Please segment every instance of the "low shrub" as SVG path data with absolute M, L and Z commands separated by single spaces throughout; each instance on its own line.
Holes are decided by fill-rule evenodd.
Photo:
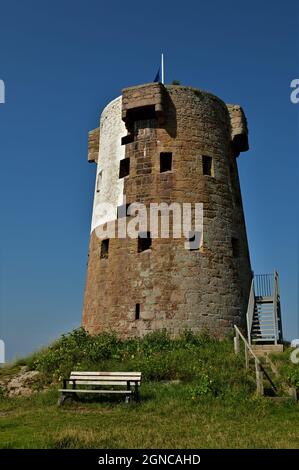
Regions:
M 190 391 L 192 400 L 196 400 L 203 397 L 204 396 L 211 395 L 215 395 L 218 393 L 217 392 L 214 380 L 211 379 L 207 374 L 203 374 L 200 378 L 197 385 L 192 387 L 190 387 Z
M 294 387 L 298 389 L 299 389 L 299 366 L 297 365 L 292 365 L 294 366 L 290 366 L 286 367 L 284 373 L 286 377 L 289 384 Z

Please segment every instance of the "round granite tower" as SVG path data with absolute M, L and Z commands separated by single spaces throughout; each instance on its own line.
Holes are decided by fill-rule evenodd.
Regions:
M 83 314 L 83 327 L 92 334 L 112 330 L 123 336 L 143 335 L 150 331 L 165 328 L 174 335 L 187 328 L 196 332 L 206 330 L 217 336 L 225 336 L 235 324 L 244 325 L 251 280 L 251 269 L 236 159 L 240 152 L 248 150 L 246 117 L 239 105 L 227 105 L 216 96 L 190 87 L 165 86 L 157 82 L 124 89 L 120 97 L 108 104 L 101 115 L 100 127 L 89 133 L 89 161 L 97 161 L 97 170 L 86 287 Z M 170 216 L 170 237 L 153 237 L 150 229 L 136 238 L 125 235 L 119 238 L 120 229 L 116 229 L 116 236 L 104 232 L 111 223 L 129 224 L 132 214 L 127 210 L 129 203 L 143 203 L 148 210 L 152 203 L 202 204 L 203 212 L 200 243 L 197 247 L 189 246 L 184 235 L 178 238 L 172 237 L 173 220 Z

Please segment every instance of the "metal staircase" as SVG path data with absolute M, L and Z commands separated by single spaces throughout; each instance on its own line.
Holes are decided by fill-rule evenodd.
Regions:
M 248 340 L 249 344 L 263 345 L 270 344 L 281 344 L 283 339 L 282 330 L 279 284 L 278 278 L 278 274 L 275 270 L 274 274 L 265 274 L 255 275 L 252 280 L 251 288 L 247 312 L 247 322 Z

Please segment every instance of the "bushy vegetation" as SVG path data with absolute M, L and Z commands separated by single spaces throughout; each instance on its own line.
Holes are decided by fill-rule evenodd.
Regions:
M 286 345 L 283 353 L 272 355 L 272 358 L 278 367 L 279 372 L 282 378 L 286 384 L 295 388 L 299 389 L 299 364 L 292 363 L 290 359 L 291 354 L 294 350 L 294 349 Z
M 19 365 L 24 364 L 30 369 L 41 371 L 42 377 L 39 381 L 40 385 L 44 384 L 56 383 L 62 379 L 68 377 L 71 370 L 93 370 L 142 371 L 143 382 L 178 381 L 191 384 L 190 391 L 190 398 L 197 399 L 201 396 L 210 394 L 217 396 L 251 395 L 255 389 L 254 381 L 244 370 L 242 358 L 235 356 L 231 340 L 220 341 L 211 338 L 206 334 L 196 335 L 189 331 L 184 331 L 178 338 L 173 338 L 164 330 L 150 333 L 143 338 L 121 340 L 113 333 L 102 333 L 96 336 L 90 336 L 84 329 L 77 329 L 57 340 L 54 344 L 34 355 L 26 361 L 19 361 Z

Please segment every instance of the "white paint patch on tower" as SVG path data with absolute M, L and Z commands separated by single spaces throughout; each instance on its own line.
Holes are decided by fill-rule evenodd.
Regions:
M 121 138 L 127 134 L 125 125 L 121 118 L 122 102 L 122 97 L 120 96 L 108 104 L 102 112 L 100 122 L 100 134 L 99 151 L 97 167 L 97 171 L 92 219 L 91 232 L 100 225 L 104 224 L 117 218 L 117 207 L 123 205 L 124 179 L 119 179 L 119 161 L 125 157 L 125 146 L 121 144 Z

